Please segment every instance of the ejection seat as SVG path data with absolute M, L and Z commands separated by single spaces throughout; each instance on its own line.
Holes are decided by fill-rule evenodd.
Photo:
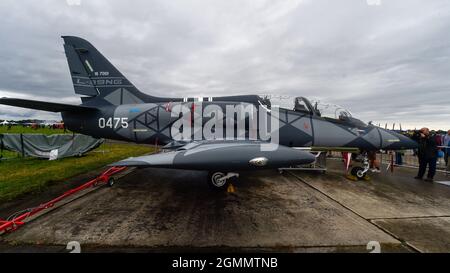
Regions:
M 296 99 L 295 97 L 294 111 L 299 112 L 307 113 L 311 113 L 311 111 L 308 105 L 305 101 L 305 99 L 301 97 L 297 97 Z

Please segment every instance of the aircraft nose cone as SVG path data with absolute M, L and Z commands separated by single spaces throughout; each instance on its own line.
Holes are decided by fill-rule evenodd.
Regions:
M 396 150 L 403 150 L 414 149 L 418 148 L 418 146 L 417 142 L 408 137 L 398 133 L 391 131 L 388 133 L 396 137 L 399 140 L 394 142 L 387 147 L 387 149 Z

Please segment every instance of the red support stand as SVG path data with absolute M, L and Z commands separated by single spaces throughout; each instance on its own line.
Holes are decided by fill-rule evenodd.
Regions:
M 24 224 L 26 219 L 44 210 L 52 207 L 59 202 L 64 199 L 74 194 L 90 187 L 108 183 L 108 182 L 112 175 L 118 174 L 120 172 L 124 171 L 127 167 L 111 167 L 96 178 L 89 181 L 76 188 L 72 189 L 57 197 L 34 208 L 30 209 L 23 213 L 17 216 L 12 217 L 12 219 L 2 220 L 0 218 L 0 234 L 14 231 Z

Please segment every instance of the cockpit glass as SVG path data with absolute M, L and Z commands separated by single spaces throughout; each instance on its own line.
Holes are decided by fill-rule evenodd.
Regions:
M 278 107 L 287 109 L 292 110 L 294 109 L 295 101 L 295 97 L 292 96 L 280 95 L 264 94 L 266 95 L 260 95 L 261 98 L 263 98 L 261 102 L 261 103 L 269 108 L 272 106 L 270 105 L 278 106 Z
M 266 95 L 259 95 L 262 99 L 260 103 L 270 108 L 271 105 L 276 105 L 281 108 L 292 110 L 303 110 L 307 111 L 309 109 L 304 100 L 299 97 L 292 96 L 286 95 L 282 95 L 264 94 Z M 314 109 L 319 111 L 321 116 L 336 119 L 348 117 L 352 117 L 350 111 L 345 108 L 335 104 L 326 103 L 321 101 L 317 99 L 310 99 L 309 101 Z
M 353 118 L 351 112 L 345 108 L 336 104 L 322 102 L 321 100 L 317 99 L 305 99 L 302 97 L 297 97 L 285 95 L 260 95 L 260 104 L 264 106 L 269 109 L 273 106 L 277 105 L 278 107 L 296 111 L 299 112 L 315 113 L 315 114 L 324 118 L 332 119 L 344 122 L 357 123 L 361 128 L 368 125 L 358 119 Z
M 346 109 L 341 106 L 334 104 L 326 103 L 322 102 L 319 100 L 312 100 L 311 103 L 315 109 L 319 112 L 322 117 L 335 119 L 342 120 L 346 120 L 352 117 L 352 115 L 349 110 Z

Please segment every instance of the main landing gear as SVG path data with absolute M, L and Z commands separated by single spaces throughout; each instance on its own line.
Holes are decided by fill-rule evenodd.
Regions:
M 222 172 L 210 172 L 209 171 L 207 180 L 208 184 L 212 189 L 219 190 L 227 189 L 227 188 L 232 180 L 236 180 L 237 176 L 238 178 L 240 174 L 231 172 L 226 173 Z

